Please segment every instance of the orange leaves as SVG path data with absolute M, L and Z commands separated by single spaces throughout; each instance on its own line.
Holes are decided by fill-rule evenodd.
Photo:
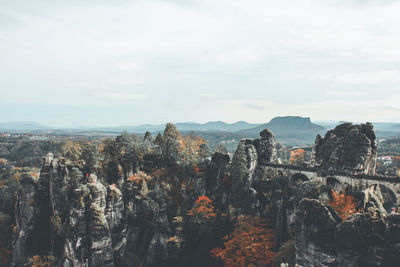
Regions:
M 226 267 L 243 266 L 241 267 L 256 265 L 265 265 L 271 263 L 274 257 L 275 253 L 270 250 L 273 244 L 274 231 L 266 228 L 266 222 L 257 216 L 240 216 L 236 224 L 233 233 L 224 237 L 224 248 L 218 248 L 211 250 L 211 256 L 217 258 L 221 259 Z
M 205 173 L 204 169 L 203 169 L 196 165 L 191 166 L 193 167 L 193 171 L 197 174 L 200 175 L 204 175 Z
M 185 137 L 180 136 L 178 143 L 179 143 L 179 151 L 183 161 L 186 162 L 194 162 L 198 161 L 198 159 L 200 152 L 200 147 L 202 144 L 206 144 L 206 141 L 202 137 L 194 135 L 195 134 L 191 133 L 184 136 Z
M 209 219 L 213 218 L 216 216 L 213 205 L 212 204 L 212 200 L 210 199 L 206 196 L 199 196 L 195 203 L 194 207 L 190 210 L 189 210 L 187 214 L 191 216 L 194 216 L 202 218 Z
M 149 181 L 153 178 L 145 173 L 146 172 L 139 171 L 137 173 L 133 174 L 128 177 L 128 181 L 133 182 L 138 185 L 142 184 L 143 181 Z
M 292 164 L 298 164 L 303 163 L 306 155 L 306 151 L 303 149 L 297 149 L 290 151 L 290 158 L 289 163 Z
M 55 261 L 56 261 L 55 257 L 51 256 L 43 256 L 35 255 L 30 258 L 28 262 L 29 266 L 36 267 L 49 267 L 54 266 Z
M 338 214 L 342 220 L 346 220 L 352 214 L 357 212 L 357 201 L 354 197 L 350 195 L 346 195 L 345 193 L 338 193 L 333 188 L 331 192 L 332 198 L 330 204 L 332 207 Z
M 153 177 L 160 178 L 166 177 L 168 173 L 168 170 L 165 168 L 160 168 L 162 169 L 157 169 L 151 173 L 152 178 Z

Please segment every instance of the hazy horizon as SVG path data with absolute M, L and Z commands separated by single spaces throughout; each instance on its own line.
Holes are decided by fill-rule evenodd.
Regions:
M 17 121 L 0 121 L 0 124 L 11 123 L 19 123 L 23 124 L 23 123 L 27 124 L 32 123 L 39 124 L 44 127 L 66 129 L 71 128 L 91 128 L 124 127 L 134 127 L 146 125 L 154 125 L 152 126 L 164 125 L 167 123 L 171 122 L 175 124 L 183 124 L 188 123 L 202 124 L 216 122 L 221 122 L 229 124 L 233 124 L 243 122 L 253 125 L 261 125 L 270 122 L 270 119 L 262 122 L 249 122 L 244 120 L 236 121 L 228 121 L 216 120 L 200 122 L 198 121 L 169 121 L 151 122 L 139 123 L 117 124 L 95 124 L 91 125 L 79 124 L 62 124 L 56 125 L 48 124 L 37 121 L 25 121 L 21 120 Z M 371 122 L 369 123 L 385 123 L 392 124 L 390 123 L 396 124 L 400 122 L 394 121 L 377 122 L 371 121 L 359 121 L 337 120 L 314 120 L 310 118 L 311 122 L 318 125 L 324 126 L 324 124 L 337 124 L 343 122 L 350 122 L 355 124 Z M 276 116 L 279 117 L 288 117 L 286 116 Z M 293 117 L 297 117 L 294 114 Z
M 308 117 L 313 121 L 400 122 L 400 49 L 400 1 L 386 0 L 335 0 L 263 1 L 259 0 L 221 1 L 200 0 L 108 1 L 83 0 L 55 1 L 0 0 L 1 7 L 0 14 L 0 121 L 32 121 L 51 126 L 113 126 L 195 121 L 201 123 L 212 121 L 266 123 L 273 117 L 290 115 Z

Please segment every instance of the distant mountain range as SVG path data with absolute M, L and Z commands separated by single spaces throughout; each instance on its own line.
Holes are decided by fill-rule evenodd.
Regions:
M 27 121 L 13 121 L 15 122 L 10 122 L 0 123 L 0 130 L 7 131 L 29 131 L 44 130 L 52 128 L 39 123 Z
M 178 123 L 174 123 L 178 130 L 183 131 L 207 131 L 216 132 L 220 131 L 235 132 L 241 130 L 246 129 L 260 125 L 258 124 L 251 124 L 244 121 L 240 121 L 233 123 L 229 124 L 222 121 L 214 121 L 212 122 L 208 122 L 203 124 L 199 123 L 191 122 Z M 124 131 L 139 133 L 145 133 L 146 131 L 153 132 L 163 131 L 165 127 L 165 124 L 154 125 L 148 124 L 143 124 L 145 125 L 133 126 L 106 127 L 98 128 L 90 128 L 91 130 L 98 129 L 109 131 L 115 131 L 119 132 Z
M 400 132 L 400 124 L 393 124 L 395 125 L 391 125 L 390 127 L 387 127 L 388 132 L 389 131 L 393 131 Z
M 202 136 L 211 143 L 217 143 L 222 141 L 234 144 L 242 138 L 259 138 L 259 132 L 266 128 L 270 129 L 275 135 L 278 142 L 289 145 L 296 145 L 313 144 L 317 134 L 325 134 L 327 130 L 333 128 L 341 122 L 331 121 L 323 121 L 314 123 L 308 118 L 296 116 L 287 116 L 283 117 L 276 117 L 267 123 L 263 124 L 252 124 L 244 121 L 240 121 L 233 123 L 228 123 L 221 121 L 216 121 L 204 123 L 187 122 L 174 124 L 183 133 L 193 131 L 198 135 Z M 25 132 L 39 133 L 58 134 L 103 135 L 118 134 L 124 131 L 135 133 L 142 134 L 148 131 L 155 134 L 164 130 L 165 124 L 160 124 L 156 125 L 150 124 L 146 124 L 135 126 L 99 127 L 58 128 L 44 125 L 34 122 L 9 122 L 5 123 L 0 123 L 0 131 Z M 374 123 L 378 138 L 400 135 L 400 124 L 388 122 L 386 123 Z
M 44 125 L 34 122 L 12 122 L 0 123 L 0 130 L 7 131 L 25 131 L 32 132 L 30 131 L 51 130 L 65 130 L 69 132 L 72 130 L 81 131 L 100 131 L 120 133 L 120 132 L 125 131 L 139 133 L 144 133 L 147 131 L 154 132 L 159 131 L 163 131 L 165 127 L 165 124 L 154 125 L 150 124 L 146 124 L 135 126 L 127 126 L 105 127 L 77 127 L 73 128 L 61 127 L 53 127 Z M 226 123 L 222 121 L 215 121 L 213 122 L 208 122 L 203 124 L 199 123 L 190 122 L 178 123 L 174 123 L 177 128 L 181 131 L 224 131 L 233 132 L 258 126 L 260 124 L 251 124 L 244 121 L 240 121 L 233 123 Z

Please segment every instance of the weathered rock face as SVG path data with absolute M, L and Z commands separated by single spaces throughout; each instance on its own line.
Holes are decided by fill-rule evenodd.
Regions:
M 396 214 L 391 214 L 386 218 L 387 225 L 384 237 L 385 242 L 383 266 L 393 267 L 397 266 L 400 261 L 400 215 Z
M 88 223 L 87 222 L 90 254 L 89 263 L 90 266 L 113 266 L 113 257 L 110 227 L 106 219 L 106 198 L 107 190 L 100 182 L 87 183 L 89 191 L 87 198 L 87 203 Z
M 324 138 L 319 135 L 317 136 L 314 149 L 315 155 L 315 161 L 323 168 L 341 171 L 360 172 L 368 174 L 371 174 L 375 172 L 377 152 L 376 138 L 373 129 L 373 125 L 369 123 L 358 125 L 354 125 L 350 123 L 345 123 L 338 126 L 334 129 L 327 132 Z
M 255 171 L 258 164 L 258 152 L 254 144 L 254 139 L 242 139 L 239 143 L 232 160 L 232 164 L 231 173 L 234 178 L 233 183 L 234 188 L 250 188 L 254 181 Z
M 14 245 L 13 256 L 13 262 L 18 265 L 22 265 L 32 249 L 32 231 L 34 227 L 35 213 L 34 206 L 34 202 L 36 191 L 37 193 L 36 183 L 32 177 L 26 174 L 23 174 L 20 179 L 20 187 L 17 200 L 16 207 L 16 221 L 18 232 L 18 236 Z
M 212 192 L 214 188 L 217 192 L 214 193 L 223 192 L 220 190 L 223 185 L 223 183 L 222 179 L 223 179 L 226 172 L 226 168 L 230 160 L 230 159 L 229 155 L 216 152 L 212 157 L 210 167 L 208 170 L 207 177 L 208 175 L 210 183 L 207 183 L 211 186 L 207 189 Z
M 159 186 L 153 189 L 153 185 L 144 181 L 136 185 L 135 183 L 128 184 L 125 190 L 125 194 L 127 201 L 127 214 L 128 224 L 127 243 L 125 253 L 126 265 L 131 266 L 135 264 L 146 266 L 156 266 L 161 262 L 166 262 L 168 258 L 167 243 L 169 235 L 166 201 L 167 200 L 166 193 L 163 188 Z
M 259 202 L 257 199 L 257 193 L 254 187 L 257 182 L 256 172 L 256 168 L 258 164 L 258 152 L 254 144 L 254 139 L 242 139 L 239 143 L 236 151 L 234 155 L 232 160 L 231 171 L 232 178 L 233 200 L 239 208 L 239 213 L 242 213 L 242 210 L 246 210 L 252 212 L 250 213 L 255 213 L 259 206 Z
M 113 185 L 109 185 L 107 188 L 106 205 L 105 215 L 110 229 L 112 242 L 112 248 L 116 259 L 121 259 L 126 247 L 126 226 L 127 228 L 125 210 L 123 196 L 121 191 L 117 187 Z M 115 261 L 115 265 L 119 265 L 119 261 Z
M 261 173 L 257 168 L 269 163 L 273 163 L 277 160 L 276 156 L 275 141 L 272 131 L 271 133 L 267 128 L 260 133 L 261 139 L 242 139 L 239 143 L 232 160 L 231 174 L 234 178 L 233 183 L 234 187 L 254 188 L 255 185 L 262 177 L 258 174 Z
M 263 164 L 274 163 L 277 161 L 276 144 L 274 135 L 270 130 L 266 129 L 260 132 L 260 134 L 261 138 L 256 140 L 255 143 L 258 152 L 259 164 Z
M 333 254 L 333 249 L 334 233 L 337 222 L 332 215 L 327 207 L 322 204 L 318 200 L 306 198 L 300 201 L 296 217 L 295 227 L 296 237 L 296 264 L 299 266 L 330 266 L 335 260 Z
M 117 189 L 113 188 L 106 189 L 97 179 L 87 184 L 82 174 L 74 165 L 66 165 L 55 159 L 46 158 L 38 181 L 26 175 L 21 178 L 18 200 L 16 208 L 17 214 L 17 226 L 18 234 L 15 241 L 15 248 L 13 252 L 13 265 L 22 266 L 28 258 L 37 255 L 53 255 L 57 260 L 57 265 L 64 266 L 114 266 L 114 249 L 118 253 L 121 248 L 122 232 L 123 228 L 122 213 L 123 204 L 121 192 Z
M 363 213 L 356 213 L 350 216 L 348 219 L 343 221 L 338 217 L 333 209 L 323 204 L 318 200 L 305 198 L 300 201 L 296 214 L 295 232 L 296 244 L 296 266 L 304 267 L 309 266 L 348 266 L 352 267 L 371 266 L 397 266 L 400 259 L 399 247 L 395 248 L 399 243 L 395 240 L 399 232 L 398 224 L 400 215 L 393 215 L 387 216 L 386 212 L 379 200 L 380 197 L 370 190 L 366 190 L 364 194 L 366 203 Z

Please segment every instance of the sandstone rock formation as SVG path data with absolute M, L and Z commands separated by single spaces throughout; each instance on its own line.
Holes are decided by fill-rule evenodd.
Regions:
M 17 200 L 16 207 L 16 226 L 18 230 L 18 236 L 14 245 L 13 254 L 13 262 L 18 265 L 22 265 L 32 249 L 32 232 L 34 225 L 35 215 L 34 203 L 36 192 L 36 184 L 34 180 L 30 175 L 25 174 L 20 177 L 20 187 Z
M 394 247 L 399 244 L 391 235 L 398 236 L 400 215 L 394 214 L 387 216 L 382 204 L 379 200 L 379 196 L 370 191 L 366 190 L 365 195 L 365 210 L 361 213 L 356 213 L 352 215 L 346 220 L 342 221 L 336 214 L 334 210 L 315 199 L 302 199 L 299 204 L 296 215 L 295 233 L 296 239 L 296 264 L 300 267 L 323 266 L 347 266 L 352 267 L 367 266 L 397 266 L 400 259 L 399 250 Z
M 228 189 L 222 183 L 230 156 L 216 154 L 211 162 L 201 168 L 208 171 L 196 173 L 191 166 L 182 167 L 178 175 L 176 167 L 171 167 L 171 174 L 168 169 L 161 169 L 168 174 L 160 178 L 142 173 L 143 179 L 132 179 L 125 182 L 120 188 L 114 184 L 105 186 L 93 175 L 84 176 L 80 167 L 67 160 L 56 160 L 49 154 L 43 161 L 40 177 L 36 179 L 26 174 L 21 177 L 16 207 L 17 233 L 14 241 L 13 266 L 22 266 L 35 256 L 45 257 L 50 256 L 54 258 L 56 266 L 160 266 L 181 264 L 196 266 L 195 254 L 209 255 L 210 244 L 214 244 L 220 237 L 215 235 L 213 227 L 203 224 L 193 225 L 186 214 L 192 207 L 198 196 L 217 192 L 219 187 L 226 205 L 228 205 Z M 194 235 L 189 233 L 199 233 Z
M 270 227 L 275 229 L 276 249 L 285 244 L 292 244 L 291 262 L 297 262 L 297 266 L 393 266 L 400 261 L 400 215 L 388 214 L 396 200 L 391 190 L 383 186 L 374 185 L 361 192 L 359 188 L 351 188 L 347 185 L 342 185 L 341 190 L 356 190 L 363 213 L 355 213 L 344 222 L 329 204 L 332 185 L 319 182 L 315 180 L 307 181 L 300 179 L 298 183 L 291 182 L 291 177 L 281 172 L 270 173 L 272 167 L 267 164 L 277 162 L 274 136 L 269 130 L 263 130 L 260 139 L 241 139 L 231 163 L 228 155 L 215 153 L 211 159 L 194 165 L 177 164 L 169 166 L 156 157 L 144 157 L 148 160 L 141 172 L 123 174 L 124 179 L 109 179 L 109 185 L 99 174 L 99 179 L 93 175 L 84 175 L 82 167 L 67 160 L 58 160 L 49 155 L 43 161 L 40 178 L 34 178 L 28 175 L 21 176 L 16 209 L 16 231 L 13 255 L 13 265 L 22 266 L 35 255 L 54 256 L 57 266 L 216 266 L 218 262 L 209 256 L 211 251 L 232 228 L 237 217 L 246 214 L 255 215 L 267 220 Z M 366 173 L 373 169 L 373 158 L 376 152 L 372 127 L 347 125 L 338 127 L 326 136 L 317 140 L 316 153 L 318 161 L 324 168 L 336 170 L 352 170 L 360 168 Z M 212 217 L 199 219 L 189 214 L 199 196 L 208 196 L 214 208 Z M 353 161 L 347 162 L 349 156 Z
M 239 143 L 232 160 L 232 169 L 231 167 L 232 176 L 235 177 L 234 186 L 254 187 L 258 175 L 256 175 L 256 168 L 264 165 L 270 163 L 275 163 L 277 159 L 276 152 L 275 143 L 275 139 L 273 133 L 266 129 L 260 132 L 261 139 L 242 139 Z
M 328 208 L 320 203 L 318 200 L 305 198 L 300 201 L 296 217 L 295 227 L 296 245 L 296 264 L 303 267 L 308 266 L 330 266 L 335 261 L 333 249 L 334 233 L 336 228 L 337 222 L 330 212 Z
M 317 136 L 314 147 L 315 157 L 315 162 L 323 168 L 340 171 L 357 172 L 368 174 L 372 174 L 375 172 L 377 153 L 377 149 L 376 138 L 373 129 L 373 125 L 369 123 L 358 125 L 354 125 L 350 123 L 345 123 L 340 125 L 339 125 L 334 129 L 327 132 L 323 138 L 319 135 Z
M 261 165 L 264 164 L 272 163 L 276 162 L 277 158 L 276 150 L 275 146 L 276 144 L 274 135 L 270 130 L 266 129 L 260 132 L 261 139 L 256 139 L 255 144 L 256 148 L 257 147 L 259 162 Z
M 121 193 L 117 190 L 107 190 L 99 181 L 93 181 L 89 183 L 84 182 L 84 177 L 74 165 L 65 165 L 56 159 L 48 158 L 44 162 L 40 177 L 36 180 L 26 175 L 21 177 L 20 186 L 16 208 L 17 216 L 17 229 L 18 233 L 15 242 L 13 253 L 13 265 L 22 266 L 26 259 L 35 255 L 51 255 L 56 257 L 58 266 L 114 266 L 114 252 L 118 252 L 121 247 L 116 246 L 121 240 L 122 200 Z
M 259 201 L 257 197 L 257 190 L 262 179 L 266 179 L 267 174 L 264 172 L 263 165 L 276 162 L 277 161 L 274 135 L 267 129 L 260 132 L 261 139 L 242 139 L 239 143 L 234 155 L 233 156 L 230 171 L 232 178 L 232 185 L 234 193 L 234 201 L 238 203 L 238 206 L 248 210 L 248 211 L 252 210 L 252 213 L 257 213 L 259 206 Z

